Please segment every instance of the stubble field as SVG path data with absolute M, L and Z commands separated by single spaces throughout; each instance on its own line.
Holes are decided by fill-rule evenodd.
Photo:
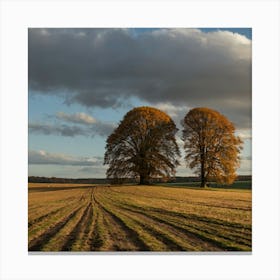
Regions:
M 89 251 L 196 251 L 204 252 L 217 251 L 251 251 L 252 213 L 251 190 L 239 190 L 182 188 L 159 186 L 116 186 L 60 184 L 29 184 L 28 235 L 28 251 L 76 251 L 80 252 Z

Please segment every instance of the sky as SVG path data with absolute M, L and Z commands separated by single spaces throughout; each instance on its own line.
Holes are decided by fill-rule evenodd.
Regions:
M 164 28 L 99 29 L 95 28 L 82 29 L 60 28 L 47 29 L 31 28 L 28 33 L 28 149 L 29 176 L 37 176 L 79 178 L 105 178 L 107 166 L 103 166 L 106 140 L 128 111 L 137 106 L 150 106 L 158 108 L 171 116 L 180 130 L 175 136 L 182 151 L 181 164 L 177 169 L 177 176 L 189 176 L 194 174 L 186 165 L 183 159 L 184 154 L 180 122 L 192 107 L 209 107 L 225 115 L 236 127 L 236 133 L 244 142 L 244 148 L 241 155 L 241 164 L 237 174 L 244 175 L 251 174 L 251 141 L 252 79 L 251 75 L 252 57 L 252 33 L 250 28 L 180 28 L 176 29 Z

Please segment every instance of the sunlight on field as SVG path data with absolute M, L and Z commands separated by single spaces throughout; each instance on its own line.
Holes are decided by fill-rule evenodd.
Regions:
M 29 184 L 28 242 L 29 251 L 203 251 L 251 251 L 251 190 L 237 190 L 181 188 L 154 186 L 101 186 L 70 184 Z

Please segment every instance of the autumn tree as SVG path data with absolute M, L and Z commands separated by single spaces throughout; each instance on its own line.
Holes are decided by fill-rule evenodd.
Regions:
M 104 164 L 110 164 L 107 173 L 107 177 L 111 179 L 128 178 L 138 178 L 141 184 L 147 184 L 151 182 L 152 178 L 162 178 L 167 179 L 175 175 L 175 168 L 179 163 L 177 159 L 180 153 L 175 138 L 177 129 L 172 119 L 165 113 L 157 109 L 150 107 L 137 107 L 128 112 L 118 126 L 107 139 L 106 151 L 104 159 Z
M 201 181 L 201 187 L 205 187 L 209 181 L 216 181 L 217 183 L 230 184 L 234 181 L 237 175 L 235 170 L 239 167 L 240 159 L 239 155 L 242 148 L 242 142 L 240 138 L 235 135 L 235 126 L 223 115 L 216 111 L 206 108 L 194 108 L 188 112 L 182 122 L 183 128 L 183 135 L 184 147 L 186 154 L 185 159 L 190 168 L 195 170 L 196 174 L 200 175 Z

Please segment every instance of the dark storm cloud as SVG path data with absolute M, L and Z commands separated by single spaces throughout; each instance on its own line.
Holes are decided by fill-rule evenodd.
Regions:
M 206 106 L 219 110 L 230 118 L 240 127 L 250 127 L 251 113 L 251 41 L 240 35 L 225 31 L 205 33 L 195 29 L 170 29 L 156 30 L 136 35 L 126 29 L 29 29 L 29 88 L 42 94 L 62 94 L 68 103 L 77 102 L 86 106 L 97 106 L 105 108 L 119 106 L 130 97 L 134 96 L 142 100 L 155 105 L 159 103 L 167 102 L 175 106 Z
M 78 157 L 74 157 L 69 155 L 61 154 L 56 154 L 50 153 L 42 150 L 40 151 L 36 151 L 32 150 L 28 152 L 28 163 L 31 164 L 48 164 L 61 165 L 82 166 L 101 166 L 103 163 L 103 158 L 99 157 L 86 158 Z

